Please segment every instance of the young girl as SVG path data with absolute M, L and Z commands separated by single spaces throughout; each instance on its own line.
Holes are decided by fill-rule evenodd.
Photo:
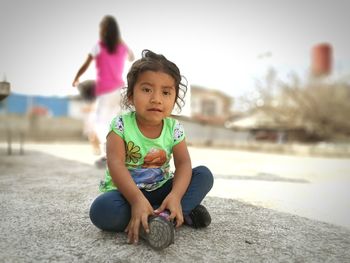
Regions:
M 122 76 L 126 59 L 133 60 L 133 53 L 122 40 L 118 25 L 114 17 L 107 14 L 102 20 L 100 24 L 100 38 L 99 42 L 95 44 L 92 50 L 83 64 L 78 71 L 73 81 L 73 86 L 78 87 L 80 77 L 88 68 L 93 59 L 95 60 L 96 70 L 97 73 L 96 82 L 95 94 L 97 98 L 96 102 L 93 132 L 88 136 L 95 140 L 90 140 L 93 145 L 97 143 L 100 147 L 100 152 L 104 152 L 105 135 L 108 131 L 109 123 L 113 116 L 120 113 L 120 91 L 124 83 Z M 104 155 L 97 164 L 103 163 Z
M 185 139 L 184 129 L 178 121 L 170 117 L 175 105 L 181 110 L 187 88 L 181 81 L 182 77 L 177 66 L 162 55 L 156 54 L 148 50 L 144 50 L 141 58 L 133 64 L 127 76 L 127 88 L 123 104 L 132 111 L 123 115 L 115 117 L 110 126 L 110 131 L 107 137 L 107 161 L 108 167 L 105 177 L 105 181 L 100 184 L 100 191 L 105 192 L 95 199 L 91 206 L 90 217 L 94 225 L 103 230 L 110 231 L 127 231 L 129 243 L 138 243 L 140 230 L 150 233 L 150 219 L 166 210 L 170 212 L 169 220 L 174 221 L 177 228 L 184 223 L 197 228 L 209 226 L 211 219 L 208 211 L 200 204 L 213 185 L 213 176 L 209 169 L 203 166 L 197 167 L 192 169 L 191 162 Z M 175 171 L 170 171 L 170 160 L 173 155 Z

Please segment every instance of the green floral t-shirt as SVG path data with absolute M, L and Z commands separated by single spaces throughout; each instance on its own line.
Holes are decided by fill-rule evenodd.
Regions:
M 126 149 L 126 153 L 125 164 L 137 186 L 148 191 L 152 191 L 162 186 L 168 180 L 173 177 L 173 173 L 170 169 L 170 162 L 172 155 L 173 147 L 183 140 L 185 136 L 184 130 L 181 124 L 176 120 L 172 118 L 167 118 L 163 120 L 163 128 L 160 136 L 155 139 L 151 139 L 144 136 L 139 129 L 136 120 L 135 112 L 131 112 L 120 116 L 115 117 L 112 121 L 110 127 L 110 132 L 114 132 L 124 140 Z M 118 188 L 113 183 L 108 168 L 105 174 L 105 180 L 100 183 L 100 191 L 105 192 Z

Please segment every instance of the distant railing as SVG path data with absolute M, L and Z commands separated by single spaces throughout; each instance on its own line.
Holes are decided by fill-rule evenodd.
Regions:
M 25 152 L 23 150 L 24 134 L 21 130 L 13 129 L 12 124 L 10 121 L 6 120 L 1 122 L 3 127 L 4 125 L 4 130 L 6 131 L 7 151 L 10 156 L 12 153 L 12 143 L 15 135 L 18 135 L 19 139 L 20 150 L 19 151 L 21 155 Z M 1 81 L 3 82 L 0 82 L 0 101 L 2 101 L 6 99 L 10 94 L 10 83 L 5 81 Z

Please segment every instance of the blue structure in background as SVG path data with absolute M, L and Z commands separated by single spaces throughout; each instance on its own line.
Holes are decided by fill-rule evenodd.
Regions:
M 69 102 L 67 98 L 54 97 L 34 96 L 25 95 L 12 93 L 0 104 L 0 111 L 6 111 L 6 113 L 25 114 L 31 109 L 28 108 L 38 106 L 46 108 L 53 117 L 66 116 L 68 115 L 68 104 Z

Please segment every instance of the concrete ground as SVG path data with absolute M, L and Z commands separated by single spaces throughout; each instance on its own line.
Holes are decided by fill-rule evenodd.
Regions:
M 183 227 L 176 231 L 175 243 L 164 250 L 159 252 L 153 250 L 142 241 L 136 246 L 126 244 L 126 237 L 124 233 L 108 233 L 98 230 L 91 224 L 88 216 L 89 206 L 98 193 L 97 186 L 99 181 L 103 176 L 103 171 L 97 169 L 92 165 L 94 158 L 89 152 L 88 145 L 49 144 L 47 145 L 25 145 L 25 155 L 18 155 L 14 149 L 14 155 L 8 156 L 4 145 L 0 145 L 0 229 L 0 262 L 350 262 L 350 228 L 340 220 L 329 224 L 325 218 L 314 219 L 299 215 L 301 210 L 294 210 L 287 204 L 288 213 L 265 204 L 277 196 L 288 203 L 292 199 L 280 194 L 266 196 L 257 194 L 258 198 L 247 197 L 233 194 L 238 188 L 231 182 L 255 182 L 300 184 L 304 186 L 327 182 L 348 182 L 348 160 L 318 160 L 318 173 L 302 174 L 302 170 L 312 169 L 314 159 L 304 161 L 303 165 L 304 169 L 298 169 L 288 157 L 251 155 L 247 153 L 226 150 L 190 149 L 194 165 L 204 163 L 213 169 L 215 180 L 215 186 L 203 203 L 212 215 L 212 223 L 207 229 L 199 230 Z M 324 174 L 335 169 L 340 171 L 336 181 L 330 179 Z M 338 210 L 346 209 L 347 202 L 341 200 L 344 193 L 341 189 L 338 201 L 342 201 Z M 319 195 L 319 200 L 323 202 L 323 192 L 329 198 L 332 191 L 326 189 Z M 268 159 L 273 159 L 277 165 L 265 167 Z M 279 166 L 287 163 L 291 164 L 288 168 Z M 262 204 L 252 205 L 260 200 Z M 262 186 L 261 190 L 269 191 Z M 234 163 L 232 155 L 236 158 Z
M 214 188 L 210 191 L 209 196 L 234 199 L 252 204 L 317 220 L 350 228 L 350 220 L 348 211 L 350 211 L 350 177 L 350 158 L 330 158 L 290 155 L 286 155 L 256 152 L 240 151 L 229 149 L 207 148 L 189 147 L 193 166 L 205 164 L 210 168 L 215 176 Z M 61 143 L 40 144 L 26 143 L 25 148 L 48 153 L 61 158 L 93 165 L 96 158 L 92 153 L 90 146 L 86 143 Z M 19 152 L 19 147 L 13 146 L 14 153 Z M 99 178 L 103 178 L 103 173 L 99 173 Z M 0 146 L 5 147 L 5 143 Z

